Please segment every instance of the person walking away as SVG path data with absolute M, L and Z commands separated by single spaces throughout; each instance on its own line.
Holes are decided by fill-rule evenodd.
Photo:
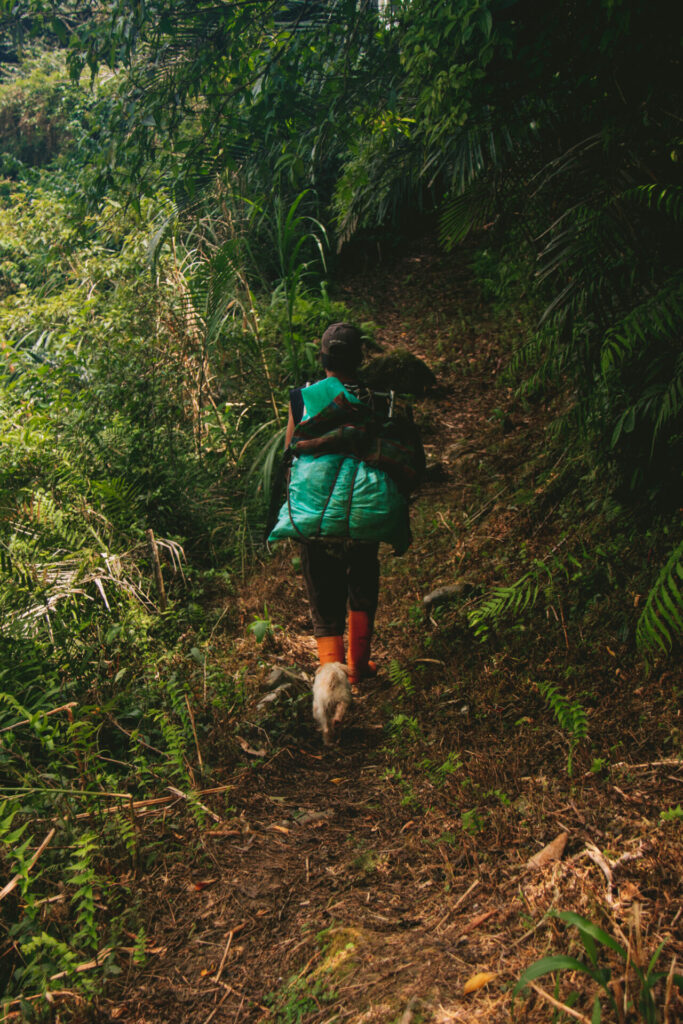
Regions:
M 398 555 L 404 552 L 411 542 L 407 498 L 424 473 L 424 452 L 408 406 L 399 411 L 395 393 L 367 388 L 358 374 L 363 354 L 361 334 L 356 327 L 345 322 L 330 325 L 321 338 L 321 361 L 326 376 L 319 382 L 291 389 L 285 449 L 290 464 L 287 497 L 268 540 L 290 537 L 301 543 L 301 560 L 321 665 L 333 662 L 346 663 L 351 687 L 357 693 L 359 681 L 377 671 L 369 656 L 379 593 L 380 570 L 378 552 L 380 540 L 390 542 Z M 348 608 L 348 652 L 344 651 L 344 635 Z

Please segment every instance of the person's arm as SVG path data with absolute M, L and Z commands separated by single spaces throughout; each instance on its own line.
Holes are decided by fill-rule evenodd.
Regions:
M 291 402 L 288 409 L 288 420 L 285 437 L 285 451 L 289 448 L 295 429 L 295 423 L 291 405 Z

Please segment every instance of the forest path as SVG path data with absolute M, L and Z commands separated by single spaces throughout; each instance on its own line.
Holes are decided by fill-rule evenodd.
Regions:
M 170 846 L 189 843 L 181 860 L 174 849 L 137 888 L 137 900 L 146 908 L 148 965 L 131 968 L 120 997 L 107 1005 L 109 1017 L 144 1024 L 179 1021 L 206 1024 L 274 1017 L 283 1021 L 341 1019 L 367 1012 L 367 1019 L 388 1020 L 426 995 L 435 1006 L 480 966 L 501 955 L 501 940 L 477 929 L 500 914 L 480 870 L 474 846 L 455 842 L 459 824 L 446 806 L 425 811 L 421 795 L 386 758 L 386 723 L 402 704 L 401 687 L 392 686 L 386 671 L 392 659 L 414 672 L 404 628 L 407 615 L 434 583 L 449 582 L 456 552 L 439 548 L 453 530 L 445 518 L 438 544 L 416 524 L 414 546 L 404 559 L 389 558 L 383 567 L 382 594 L 374 651 L 381 665 L 379 677 L 365 685 L 339 746 L 325 751 L 310 719 L 310 698 L 299 699 L 275 752 L 228 777 L 229 792 L 210 803 L 221 820 L 198 833 L 175 831 Z M 439 391 L 421 403 L 419 415 L 429 462 L 440 466 L 417 500 L 423 511 L 447 504 L 448 454 L 482 433 L 482 404 L 490 406 L 490 366 L 483 369 L 488 379 L 458 379 L 434 352 L 439 341 L 452 345 L 454 329 L 473 350 L 477 332 L 462 319 L 471 301 L 461 291 L 471 289 L 469 274 L 454 263 L 431 274 L 432 252 L 406 257 L 399 273 L 380 270 L 347 283 L 349 299 L 362 303 L 378 326 L 377 338 L 385 351 L 405 346 L 437 370 Z M 267 652 L 244 640 L 242 656 L 257 683 L 269 672 L 262 660 L 314 669 L 315 649 L 301 580 L 283 555 L 253 578 L 241 596 L 244 622 L 267 604 L 272 621 L 284 626 Z M 258 726 L 244 745 L 254 751 L 264 740 Z M 423 666 L 442 674 L 441 659 L 422 658 Z M 403 741 L 399 722 L 392 752 L 400 754 Z
M 303 588 L 287 545 L 255 572 L 239 596 L 243 634 L 224 638 L 225 672 L 245 672 L 248 697 L 236 742 L 215 733 L 210 763 L 220 765 L 206 786 L 222 784 L 223 791 L 201 797 L 211 809 L 202 826 L 156 815 L 147 826 L 154 861 L 131 887 L 146 929 L 147 964 L 130 966 L 99 1004 L 103 1019 L 143 1024 L 237 1024 L 267 1020 L 283 1024 L 456 1022 L 496 1024 L 511 1021 L 509 987 L 528 964 L 554 947 L 558 931 L 544 915 L 553 904 L 593 909 L 604 899 L 605 877 L 585 853 L 588 841 L 632 852 L 632 877 L 613 905 L 624 912 L 641 887 L 675 875 L 676 844 L 660 846 L 656 867 L 639 824 L 661 779 L 650 773 L 639 780 L 637 796 L 608 793 L 597 775 L 585 770 L 569 789 L 563 740 L 543 722 L 525 729 L 535 706 L 514 662 L 497 665 L 471 653 L 456 624 L 429 621 L 420 602 L 425 594 L 463 574 L 486 578 L 491 551 L 526 529 L 511 495 L 530 451 L 541 446 L 542 412 L 502 430 L 497 405 L 506 406 L 510 393 L 494 384 L 503 360 L 501 335 L 520 328 L 488 318 L 463 264 L 427 250 L 346 282 L 347 298 L 373 318 L 384 347 L 408 346 L 437 372 L 439 387 L 417 410 L 432 470 L 413 508 L 414 544 L 403 558 L 384 557 L 375 651 L 380 664 L 379 677 L 366 683 L 338 746 L 325 750 L 313 726 L 308 693 L 259 713 L 259 688 L 274 664 L 313 673 L 316 655 Z M 573 855 L 535 872 L 527 860 L 564 831 Z M 271 622 L 283 627 L 260 647 L 245 627 L 266 605 Z M 496 973 L 490 984 L 471 995 L 462 993 L 466 979 L 483 970 Z M 521 1020 L 546 1022 L 551 1011 L 540 998 Z M 565 641 L 558 622 L 555 632 L 563 650 Z

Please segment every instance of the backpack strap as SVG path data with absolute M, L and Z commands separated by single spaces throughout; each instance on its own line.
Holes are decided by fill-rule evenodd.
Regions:
M 292 414 L 295 425 L 298 425 L 303 417 L 305 409 L 302 393 L 302 388 L 298 387 L 290 389 L 289 397 Z

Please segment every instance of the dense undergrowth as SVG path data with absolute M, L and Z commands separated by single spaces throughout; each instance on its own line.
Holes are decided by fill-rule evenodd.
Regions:
M 125 895 L 112 878 L 144 860 L 126 804 L 174 784 L 189 796 L 206 780 L 197 764 L 198 741 L 219 716 L 236 715 L 243 698 L 239 679 L 212 672 L 195 640 L 206 619 L 205 600 L 231 596 L 250 566 L 264 527 L 263 478 L 282 442 L 286 379 L 312 371 L 312 338 L 344 312 L 314 280 L 309 288 L 302 244 L 311 259 L 323 242 L 293 208 L 274 210 L 271 228 L 281 248 L 283 280 L 265 293 L 256 262 L 236 262 L 243 235 L 220 205 L 220 191 L 197 225 L 173 228 L 173 242 L 162 255 L 150 251 L 151 238 L 169 216 L 170 205 L 161 194 L 135 210 L 111 198 L 85 220 L 73 217 L 74 166 L 66 160 L 42 173 L 31 167 L 2 183 L 2 394 L 1 541 L 2 827 L 4 865 L 17 883 L 4 899 L 5 937 L 18 956 L 3 958 L 6 995 L 39 993 L 56 975 L 89 986 L 88 976 L 73 971 L 99 948 L 116 946 L 126 925 Z M 5 88 L 5 106 L 16 104 L 20 81 L 31 97 L 42 84 L 39 62 Z M 157 588 L 149 530 L 165 577 L 164 595 Z M 31 856 L 46 828 L 51 840 L 34 869 Z M 88 102 L 61 76 L 70 103 Z
M 602 736 L 592 723 L 615 680 L 604 667 L 592 671 L 598 648 L 620 663 L 619 686 L 645 685 L 678 657 L 683 626 L 683 557 L 680 527 L 681 435 L 680 277 L 675 265 L 681 194 L 675 171 L 681 144 L 658 105 L 669 69 L 653 86 L 651 133 L 644 115 L 624 157 L 635 101 L 605 114 L 596 89 L 577 72 L 592 123 L 559 133 L 568 100 L 559 88 L 535 104 L 500 99 L 500 71 L 520 42 L 502 4 L 450 4 L 422 25 L 423 4 L 400 5 L 393 31 L 379 31 L 367 4 L 353 22 L 341 76 L 335 39 L 347 37 L 345 19 L 303 27 L 328 39 L 317 58 L 331 73 L 300 63 L 309 50 L 306 33 L 259 26 L 251 39 L 262 74 L 257 90 L 241 50 L 230 57 L 251 85 L 215 136 L 206 131 L 217 105 L 232 101 L 207 52 L 183 64 L 207 19 L 233 16 L 190 4 L 151 27 L 141 4 L 107 26 L 68 6 L 70 79 L 58 44 L 65 23 L 57 19 L 42 37 L 50 49 L 11 53 L 17 68 L 0 83 L 0 613 L 0 835 L 4 873 L 1 984 L 12 1007 L 30 1017 L 55 986 L 91 995 L 117 966 L 111 951 L 124 946 L 143 959 L 134 877 L 158 855 L 136 820 L 135 803 L 178 791 L 197 825 L 207 820 L 201 792 L 214 782 L 213 750 L 236 757 L 231 741 L 247 698 L 245 671 L 225 649 L 242 628 L 235 596 L 258 562 L 267 496 L 283 437 L 287 387 L 317 372 L 315 339 L 328 322 L 348 316 L 375 318 L 372 306 L 353 295 L 354 309 L 330 298 L 344 265 L 332 241 L 346 238 L 369 265 L 382 246 L 400 251 L 423 212 L 438 216 L 445 249 L 483 227 L 468 255 L 477 295 L 423 354 L 446 380 L 497 371 L 500 398 L 488 415 L 483 454 L 471 438 L 446 467 L 469 489 L 463 508 L 453 496 L 417 511 L 416 551 L 396 573 L 399 589 L 411 579 L 464 583 L 457 601 L 433 612 L 433 630 L 425 630 L 419 601 L 384 632 L 423 658 L 458 662 L 472 681 L 488 665 L 493 695 L 520 674 L 513 725 L 542 704 L 564 736 L 557 761 L 570 774 L 627 757 L 626 739 Z M 387 724 L 390 745 L 426 758 L 418 695 L 423 675 L 395 662 L 392 680 L 405 701 Z M 651 745 L 662 757 L 680 754 L 680 732 L 659 720 Z M 183 88 L 196 72 L 205 104 L 168 105 L 167 90 Z M 636 34 L 620 20 L 598 28 L 605 51 Z M 441 16 L 463 55 L 459 78 L 435 40 L 445 34 Z M 420 423 L 439 463 L 438 411 L 424 407 Z M 41 24 L 37 4 L 4 16 L 30 34 Z M 416 335 L 440 327 L 433 293 L 431 308 L 414 309 Z M 481 346 L 477 308 L 502 325 L 494 345 Z M 525 40 L 533 74 L 544 81 L 540 45 Z M 274 81 L 271 46 L 282 47 L 281 79 Z M 476 833 L 487 811 L 463 819 L 463 831 Z M 77 84 L 84 60 L 93 75 L 93 90 Z M 453 765 L 417 761 L 447 779 Z M 518 445 L 519 425 L 532 425 L 527 450 Z M 478 527 L 494 512 L 497 529 L 487 538 Z M 269 610 L 252 611 L 268 634 Z M 435 90 L 415 91 L 427 72 Z M 168 75 L 156 75 L 155 50 Z

